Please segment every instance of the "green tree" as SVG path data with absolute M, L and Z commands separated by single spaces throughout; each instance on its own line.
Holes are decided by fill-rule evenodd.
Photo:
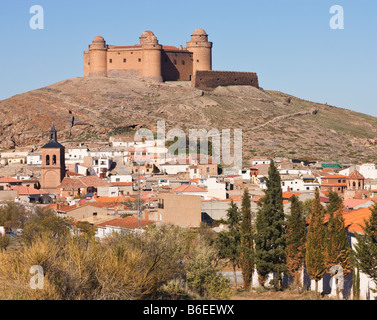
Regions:
M 352 286 L 353 296 L 353 300 L 360 300 L 360 272 L 358 268 L 356 271 L 355 267 L 352 271 Z
M 27 220 L 28 216 L 29 215 L 24 206 L 18 203 L 12 202 L 7 202 L 5 205 L 0 208 L 0 226 L 4 226 L 8 229 L 14 229 L 23 228 Z
M 262 203 L 258 211 L 256 222 L 256 235 L 255 242 L 256 264 L 260 284 L 264 286 L 267 278 L 270 273 L 277 274 L 273 280 L 273 284 L 276 289 L 281 289 L 282 276 L 286 269 L 286 243 L 284 225 L 285 227 L 285 221 L 280 175 L 273 161 L 271 159 L 266 186 L 265 195 L 260 203 Z
M 4 236 L 0 234 L 0 249 L 1 251 L 5 251 L 7 247 L 8 247 L 10 243 L 10 239 L 9 237 L 4 235 Z
M 239 267 L 240 257 L 240 252 L 241 236 L 240 229 L 241 217 L 240 213 L 236 204 L 232 201 L 227 211 L 227 219 L 226 223 L 228 227 L 227 231 L 220 232 L 217 237 L 216 242 L 219 252 L 219 257 L 222 259 L 227 259 L 232 266 L 233 270 L 235 287 L 237 288 L 237 283 L 236 268 Z
M 305 259 L 307 271 L 310 278 L 315 281 L 315 291 L 318 295 L 318 281 L 321 280 L 326 271 L 327 267 L 326 262 L 326 249 L 325 236 L 326 238 L 324 223 L 324 209 L 320 201 L 319 193 L 318 188 L 315 193 L 315 199 L 314 199 L 309 219 L 309 225 L 307 234 L 306 251 Z
M 297 197 L 293 195 L 290 199 L 291 205 L 291 213 L 287 219 L 286 247 L 287 268 L 293 278 L 294 282 L 294 286 L 301 290 L 302 285 L 301 281 L 301 277 L 305 259 L 306 223 L 305 218 L 303 214 L 303 204 Z
M 63 241 L 63 237 L 69 233 L 70 227 L 72 222 L 70 219 L 58 217 L 54 212 L 48 209 L 37 207 L 35 213 L 32 214 L 25 224 L 23 229 L 22 238 L 26 244 L 30 245 L 36 238 L 40 237 L 42 233 L 48 232 L 52 238 L 59 238 L 60 236 Z
M 365 226 L 362 226 L 363 234 L 359 234 L 355 233 L 356 238 L 357 242 L 354 246 L 354 255 L 356 267 L 371 278 L 377 286 L 377 202 L 370 209 L 371 215 L 367 221 L 365 218 Z
M 243 282 L 243 286 L 244 290 L 250 290 L 252 283 L 252 278 L 254 266 L 254 255 L 253 248 L 254 250 L 253 237 L 253 233 L 252 220 L 250 200 L 249 192 L 245 188 L 243 195 L 242 201 L 241 212 L 242 219 L 240 229 L 241 240 L 240 255 L 240 264 L 242 271 Z
M 198 293 L 200 297 L 220 299 L 228 299 L 230 296 L 230 292 L 229 281 L 226 277 L 219 273 L 221 268 L 216 262 L 217 256 L 217 251 L 215 247 L 210 245 L 208 239 L 203 238 L 200 234 L 192 250 L 187 265 L 187 273 L 186 278 L 188 287 Z
M 348 241 L 342 213 L 343 211 L 343 202 L 341 197 L 335 192 L 329 192 L 329 198 L 330 202 L 327 208 L 329 219 L 327 226 L 327 235 L 326 239 L 327 249 L 327 258 L 326 256 L 327 269 L 329 270 L 332 266 L 339 265 L 343 268 L 344 276 L 350 273 L 352 269 L 351 258 L 351 249 Z M 339 297 L 339 291 L 337 288 L 337 297 Z

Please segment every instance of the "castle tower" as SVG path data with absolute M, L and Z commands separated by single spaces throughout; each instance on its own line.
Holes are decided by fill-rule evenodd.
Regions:
M 97 35 L 94 39 L 91 45 L 89 45 L 89 77 L 107 77 L 107 46 L 105 41 L 103 37 Z
M 162 47 L 159 43 L 155 35 L 150 31 L 144 31 L 140 38 L 140 43 L 142 47 L 142 78 L 149 81 L 158 82 L 163 82 L 162 75 L 162 67 L 161 63 L 162 55 Z
M 191 41 L 187 43 L 187 49 L 193 53 L 193 75 L 195 76 L 197 70 L 208 71 L 212 71 L 212 42 L 208 42 L 208 36 L 205 31 L 206 30 L 200 29 L 196 29 L 193 33 L 191 37 Z
M 50 139 L 48 143 L 42 147 L 42 162 L 41 185 L 41 189 L 48 191 L 53 194 L 57 194 L 57 187 L 59 186 L 65 175 L 65 149 L 62 145 L 57 142 L 57 132 L 53 123 L 49 135 Z
M 348 180 L 347 189 L 349 190 L 356 191 L 360 190 L 364 190 L 364 183 L 365 179 L 363 175 L 362 175 L 356 170 L 355 170 L 348 176 Z

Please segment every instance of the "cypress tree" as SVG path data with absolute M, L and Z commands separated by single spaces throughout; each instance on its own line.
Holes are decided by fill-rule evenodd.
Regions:
M 315 281 L 315 291 L 318 295 L 318 281 L 321 280 L 326 271 L 326 251 L 324 219 L 324 209 L 320 201 L 319 193 L 318 188 L 315 193 L 315 198 L 312 207 L 309 220 L 309 225 L 307 234 L 306 251 L 305 259 L 307 271 L 310 278 Z
M 329 198 L 330 202 L 327 210 L 329 217 L 327 228 L 327 254 L 326 261 L 328 271 L 332 266 L 339 265 L 343 268 L 344 277 L 352 271 L 351 259 L 351 251 L 346 232 L 344 223 L 344 219 L 342 214 L 343 210 L 343 202 L 340 196 L 335 192 L 329 192 Z M 337 297 L 339 297 L 339 291 L 337 288 Z
M 352 286 L 353 296 L 353 300 L 360 300 L 360 273 L 358 268 L 356 271 L 355 267 L 352 271 Z
M 306 222 L 305 218 L 303 214 L 303 203 L 299 201 L 297 197 L 293 195 L 290 199 L 291 205 L 291 213 L 287 219 L 286 249 L 287 268 L 289 272 L 293 278 L 294 282 L 294 287 L 297 287 L 299 291 L 302 286 L 301 280 L 302 270 L 304 265 L 305 255 Z
M 360 270 L 371 278 L 377 286 L 377 202 L 370 208 L 371 214 L 369 219 L 365 221 L 365 226 L 362 227 L 363 231 L 363 234 L 359 234 L 355 233 L 356 238 L 357 242 L 354 246 L 354 256 L 356 265 Z
M 242 200 L 241 215 L 242 215 L 241 230 L 241 236 L 240 259 L 240 265 L 242 270 L 243 282 L 243 286 L 245 290 L 250 290 L 251 288 L 253 271 L 254 267 L 254 255 L 253 248 L 254 250 L 253 238 L 253 234 L 252 221 L 250 200 L 249 193 L 247 189 L 245 189 Z
M 240 249 L 241 237 L 240 228 L 241 216 L 237 206 L 232 200 L 227 211 L 227 219 L 228 231 L 224 231 L 219 233 L 216 241 L 217 243 L 220 258 L 229 260 L 230 264 L 232 265 L 234 278 L 235 287 L 237 288 L 237 283 L 236 268 L 239 267 L 240 255 Z
M 286 248 L 284 224 L 285 225 L 282 193 L 280 175 L 272 160 L 271 161 L 266 182 L 267 188 L 265 191 L 265 195 L 260 203 L 260 207 L 257 214 L 256 225 L 255 247 L 256 261 L 256 266 L 258 273 L 258 279 L 260 284 L 264 286 L 268 276 L 271 272 L 275 274 L 273 282 L 275 288 L 281 288 L 282 273 L 286 271 L 286 257 L 285 252 Z

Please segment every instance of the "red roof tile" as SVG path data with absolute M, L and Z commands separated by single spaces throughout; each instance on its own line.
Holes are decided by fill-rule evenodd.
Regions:
M 18 191 L 18 194 L 21 195 L 38 195 L 49 194 L 49 192 L 43 190 L 39 190 L 34 188 L 23 186 L 12 186 L 11 189 L 14 190 Z
M 207 192 L 207 190 L 203 188 L 198 187 L 193 185 L 182 185 L 172 190 L 172 192 L 177 192 L 181 193 L 186 192 L 192 193 L 190 192 Z
M 22 183 L 22 181 L 8 176 L 9 177 L 6 177 L 0 178 L 0 183 Z
M 138 226 L 138 218 L 130 216 L 128 217 L 117 219 L 115 219 L 98 224 L 97 227 L 104 227 L 109 226 L 125 228 L 130 229 L 136 229 Z M 151 224 L 155 223 L 156 222 L 145 220 L 141 220 L 141 227 L 144 227 Z

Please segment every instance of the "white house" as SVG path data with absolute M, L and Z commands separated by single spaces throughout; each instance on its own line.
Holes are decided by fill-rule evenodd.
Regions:
M 189 168 L 189 164 L 170 164 L 166 163 L 161 165 L 160 166 L 161 173 L 164 173 L 170 175 L 175 175 L 181 172 L 188 172 Z
M 114 175 L 110 176 L 110 181 L 111 183 L 120 182 L 132 182 L 132 175 L 130 174 L 123 175 L 117 174 L 118 175 Z
M 219 183 L 218 179 L 216 178 L 210 178 L 206 179 L 200 179 L 198 183 L 198 187 L 203 186 L 207 189 L 207 193 L 206 195 L 207 197 L 216 198 L 221 200 L 225 200 L 226 198 L 226 184 L 224 183 Z
M 28 154 L 26 161 L 27 165 L 32 166 L 38 166 L 42 165 L 42 155 L 37 153 L 31 153 L 33 154 Z
M 364 164 L 351 167 L 340 171 L 339 174 L 347 176 L 349 176 L 352 171 L 356 170 L 367 179 L 377 179 L 377 170 L 374 163 L 365 163 Z

